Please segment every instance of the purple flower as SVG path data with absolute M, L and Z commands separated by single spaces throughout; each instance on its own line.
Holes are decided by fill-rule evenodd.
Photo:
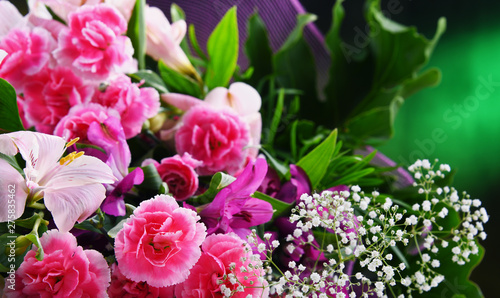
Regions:
M 276 197 L 279 192 L 281 188 L 281 184 L 279 176 L 275 169 L 269 167 L 265 177 L 262 183 L 257 190 L 258 191 L 268 195 L 272 197 Z
M 250 197 L 258 188 L 261 184 L 267 172 L 268 165 L 265 159 L 259 158 L 253 163 L 249 163 L 235 181 L 219 192 L 211 203 L 204 207 L 200 214 L 202 220 L 208 227 L 207 234 L 218 233 L 225 233 L 234 232 L 241 237 L 245 237 L 248 233 L 250 227 L 268 222 L 272 218 L 273 210 L 271 204 L 262 200 Z
M 310 194 L 311 190 L 311 184 L 307 175 L 304 170 L 299 167 L 295 165 L 291 164 L 290 167 L 291 178 L 289 182 L 284 183 L 276 198 L 285 202 L 289 203 L 298 202 L 301 195 L 305 193 Z

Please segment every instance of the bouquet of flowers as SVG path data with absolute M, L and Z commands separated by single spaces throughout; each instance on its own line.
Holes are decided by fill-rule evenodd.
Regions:
M 169 21 L 161 9 L 145 4 L 145 0 L 99 1 L 29 0 L 30 13 L 23 15 L 9 2 L 0 0 L 0 265 L 3 296 L 10 297 L 349 297 L 482 296 L 481 291 L 468 277 L 485 252 L 478 241 L 486 237 L 483 225 L 489 218 L 480 201 L 450 186 L 454 171 L 437 161 L 417 160 L 405 170 L 372 147 L 392 136 L 394 117 L 405 98 L 440 81 L 440 72 L 433 67 L 421 72 L 446 25 L 440 19 L 435 37 L 430 40 L 385 16 L 378 0 L 366 0 L 367 29 L 362 47 L 345 43 L 340 34 L 345 12 L 341 0 L 334 3 L 332 26 L 321 45 L 331 63 L 325 64 L 316 50 L 312 51 L 304 33 L 316 16 L 306 13 L 297 15 L 296 25 L 280 47 L 272 51 L 268 28 L 257 12 L 247 19 L 245 43 L 240 42 L 237 7 L 226 10 L 204 45 L 198 41 L 194 25 L 187 26 L 182 8 L 172 4 Z

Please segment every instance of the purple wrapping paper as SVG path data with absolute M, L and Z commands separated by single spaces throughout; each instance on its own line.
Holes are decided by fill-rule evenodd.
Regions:
M 173 2 L 178 5 L 186 12 L 186 20 L 188 24 L 194 24 L 196 31 L 197 38 L 202 49 L 206 49 L 206 43 L 210 34 L 229 8 L 235 5 L 237 6 L 237 12 L 239 32 L 239 59 L 238 63 L 243 70 L 247 68 L 248 62 L 244 52 L 244 46 L 247 36 L 247 30 L 246 26 L 248 18 L 257 10 L 260 16 L 268 28 L 270 45 L 274 52 L 279 49 L 295 26 L 297 14 L 306 12 L 298 0 L 216 0 L 212 1 L 202 0 L 147 0 L 147 4 L 161 8 L 170 20 L 170 7 Z M 304 35 L 311 48 L 315 58 L 318 75 L 318 89 L 322 90 L 327 81 L 330 61 L 328 52 L 324 44 L 324 38 L 317 28 L 314 24 L 309 24 L 305 29 Z

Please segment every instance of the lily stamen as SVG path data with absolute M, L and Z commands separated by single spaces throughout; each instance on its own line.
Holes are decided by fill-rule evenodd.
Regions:
M 60 165 L 68 165 L 75 160 L 75 159 L 84 155 L 84 152 L 82 151 L 78 152 L 72 152 L 66 156 L 61 158 L 59 162 L 60 162 Z M 66 163 L 67 162 L 69 163 Z

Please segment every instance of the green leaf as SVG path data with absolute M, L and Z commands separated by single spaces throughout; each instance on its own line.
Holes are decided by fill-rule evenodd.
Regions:
M 378 86 L 388 88 L 398 85 L 407 79 L 413 78 L 420 69 L 427 63 L 434 48 L 441 35 L 445 32 L 446 22 L 442 17 L 438 22 L 438 26 L 434 37 L 431 41 L 418 33 L 415 27 L 406 27 L 386 18 L 380 8 L 380 1 L 372 1 L 367 15 L 367 19 L 373 31 L 379 34 L 371 34 L 373 51 L 377 54 L 374 76 L 374 86 Z
M 201 92 L 200 87 L 197 82 L 190 77 L 180 73 L 174 70 L 167 66 L 164 62 L 160 60 L 158 64 L 158 68 L 161 76 L 165 84 L 170 91 L 180 93 L 191 95 L 198 98 L 201 97 Z
M 279 174 L 280 178 L 286 177 L 289 172 L 289 168 L 282 163 L 275 159 L 265 148 L 261 147 L 260 150 L 267 158 L 271 165 L 277 172 Z
M 148 192 L 149 193 L 153 193 L 157 194 L 163 182 L 157 171 L 155 166 L 152 164 L 148 165 L 140 168 L 143 170 L 144 174 L 144 180 L 141 184 L 137 186 L 140 190 L 144 190 Z
M 146 1 L 144 0 L 136 0 L 134 8 L 128 24 L 127 35 L 131 40 L 132 44 L 134 48 L 134 58 L 136 58 L 138 62 L 138 66 L 140 70 L 145 69 L 146 43 L 146 26 L 144 16 Z
M 325 120 L 329 117 L 318 117 L 324 109 L 318 98 L 316 88 L 316 71 L 314 58 L 311 50 L 308 44 L 303 37 L 303 30 L 306 25 L 316 19 L 316 16 L 309 14 L 297 15 L 297 25 L 283 45 L 273 58 L 273 66 L 277 81 L 282 87 L 301 90 L 302 91 L 301 102 L 300 117 L 320 122 Z
M 333 21 L 332 26 L 326 38 L 326 44 L 330 51 L 332 60 L 329 76 L 329 81 L 325 90 L 327 95 L 326 112 L 331 113 L 332 125 L 347 128 L 347 132 L 355 137 L 353 141 L 360 141 L 375 144 L 392 136 L 393 132 L 393 121 L 399 107 L 405 99 L 424 88 L 434 86 L 439 83 L 440 77 L 439 71 L 435 69 L 429 70 L 420 75 L 418 73 L 429 60 L 431 54 L 438 40 L 445 28 L 445 20 L 440 18 L 434 39 L 429 40 L 417 33 L 416 28 L 403 26 L 385 17 L 380 6 L 380 0 L 369 0 L 366 17 L 369 27 L 365 30 L 354 28 L 355 35 L 351 41 L 345 42 L 340 36 L 340 30 L 345 14 L 341 0 L 335 3 L 333 10 Z M 361 126 L 369 130 L 362 131 Z
M 137 72 L 129 75 L 135 82 L 139 82 L 144 81 L 143 85 L 140 87 L 151 87 L 156 89 L 160 94 L 163 93 L 168 93 L 168 90 L 165 84 L 160 76 L 154 72 L 150 70 L 141 70 Z
M 200 47 L 196 37 L 195 28 L 193 24 L 190 24 L 189 27 L 188 32 L 191 43 L 191 44 L 193 48 L 201 59 L 205 61 L 208 61 L 208 59 L 204 53 L 201 49 L 201 47 Z
M 125 218 L 120 221 L 112 228 L 108 231 L 108 236 L 112 238 L 116 238 L 116 237 L 118 233 L 123 227 L 128 218 Z
M 273 54 L 270 46 L 266 27 L 264 23 L 257 13 L 255 13 L 248 19 L 248 37 L 245 46 L 245 51 L 250 62 L 250 66 L 254 68 L 253 74 L 249 81 L 250 85 L 256 86 L 259 81 L 265 77 L 273 73 L 272 56 Z
M 197 204 L 205 204 L 211 202 L 215 197 L 220 190 L 225 187 L 232 183 L 236 178 L 230 175 L 226 174 L 222 172 L 218 172 L 213 175 L 208 188 L 203 194 L 188 200 L 191 202 L 195 202 Z
M 37 252 L 35 256 L 37 260 L 42 261 L 44 257 L 44 251 L 42 245 L 41 246 L 40 239 L 38 233 L 33 233 L 33 232 L 31 233 L 26 235 L 25 237 L 30 240 L 33 244 L 37 246 Z
M 5 80 L 0 78 L 0 133 L 5 133 L 17 131 L 24 130 L 19 114 L 17 103 L 17 98 L 16 93 L 13 87 Z
M 392 100 L 389 105 L 376 107 L 361 113 L 348 120 L 346 124 L 349 133 L 360 139 L 365 140 L 369 143 L 375 144 L 385 140 L 393 136 L 394 132 L 394 123 L 396 114 L 403 103 L 403 98 L 399 96 L 394 96 L 393 93 L 379 93 L 379 97 L 390 97 Z
M 309 178 L 311 182 L 313 189 L 317 187 L 323 178 L 327 170 L 331 158 L 335 148 L 337 136 L 337 131 L 335 128 L 330 134 L 324 141 L 309 153 L 300 160 L 296 165 L 300 167 L 305 171 Z
M 251 196 L 253 197 L 267 202 L 271 204 L 273 209 L 273 216 L 271 221 L 273 221 L 278 217 L 289 212 L 293 208 L 294 204 L 289 204 L 282 201 L 278 200 L 263 193 L 257 191 Z
M 403 90 L 401 92 L 401 97 L 407 98 L 421 90 L 425 88 L 437 86 L 441 80 L 441 71 L 436 68 L 430 68 L 415 78 L 407 80 L 403 86 Z
M 276 106 L 274 110 L 274 114 L 271 123 L 268 136 L 267 143 L 272 146 L 281 118 L 283 110 L 284 102 L 284 89 L 280 89 Z
M 237 22 L 236 5 L 225 14 L 225 15 L 211 34 L 207 43 L 207 51 L 209 58 L 209 62 L 207 66 L 205 80 L 207 86 L 210 90 L 216 87 L 221 86 L 226 87 L 236 68 L 239 47 L 238 34 L 238 26 Z
M 333 18 L 331 27 L 325 38 L 325 43 L 330 52 L 331 60 L 331 65 L 329 71 L 329 80 L 325 89 L 327 99 L 325 111 L 330 114 L 331 123 L 327 125 L 336 127 L 343 124 L 350 112 L 369 92 L 373 78 L 373 68 L 371 56 L 369 49 L 369 41 L 365 35 L 361 35 L 362 40 L 356 39 L 357 43 L 353 46 L 351 42 L 346 42 L 341 39 L 340 34 L 341 26 L 345 16 L 345 11 L 342 4 L 345 0 L 338 0 L 333 7 L 332 13 Z
M 173 23 L 180 20 L 185 20 L 186 18 L 185 13 L 182 9 L 181 7 L 174 3 L 171 6 L 170 10 L 171 18 L 172 23 Z

